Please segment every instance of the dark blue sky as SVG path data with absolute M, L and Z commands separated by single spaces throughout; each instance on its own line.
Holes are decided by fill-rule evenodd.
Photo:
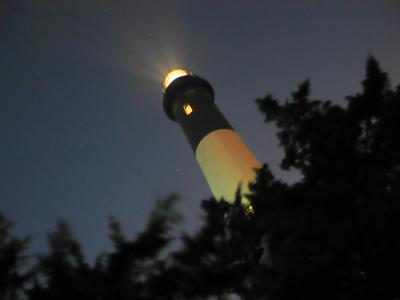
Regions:
M 16 222 L 15 233 L 34 235 L 32 251 L 44 251 L 46 233 L 52 229 L 60 216 L 69 220 L 76 235 L 83 243 L 85 252 L 91 257 L 99 251 L 110 247 L 107 236 L 107 217 L 112 214 L 119 218 L 130 236 L 143 227 L 156 198 L 177 191 L 184 200 L 178 208 L 188 217 L 183 228 L 193 228 L 197 223 L 200 200 L 211 195 L 182 131 L 163 114 L 161 83 L 163 73 L 173 66 L 183 66 L 209 80 L 216 92 L 216 102 L 227 118 L 248 144 L 261 162 L 268 162 L 276 175 L 286 181 L 292 182 L 298 178 L 298 174 L 279 171 L 279 162 L 283 154 L 278 147 L 273 126 L 265 125 L 254 103 L 255 98 L 271 93 L 283 101 L 297 85 L 306 78 L 311 78 L 313 96 L 342 103 L 345 96 L 359 91 L 368 52 L 374 54 L 395 85 L 400 82 L 400 1 L 227 1 L 29 0 L 1 0 L 0 9 L 0 210 Z

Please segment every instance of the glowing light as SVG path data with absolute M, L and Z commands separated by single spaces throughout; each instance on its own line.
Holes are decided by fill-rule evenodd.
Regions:
M 185 110 L 186 115 L 190 115 L 193 111 L 192 107 L 188 104 L 184 104 L 183 106 L 184 112 Z
M 167 74 L 163 82 L 163 86 L 165 90 L 175 79 L 176 79 L 183 76 L 189 75 L 190 73 L 187 69 L 179 68 L 171 71 Z
M 253 215 L 254 213 L 254 209 L 252 205 L 250 204 L 243 204 L 243 206 L 247 215 L 250 216 L 248 215 Z

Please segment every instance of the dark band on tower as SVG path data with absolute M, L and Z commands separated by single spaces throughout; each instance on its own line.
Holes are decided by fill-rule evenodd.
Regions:
M 220 129 L 233 129 L 214 103 L 214 92 L 211 86 L 206 80 L 194 75 L 186 75 L 175 79 L 166 89 L 164 95 L 164 111 L 170 119 L 180 124 L 194 152 L 202 139 L 211 132 Z

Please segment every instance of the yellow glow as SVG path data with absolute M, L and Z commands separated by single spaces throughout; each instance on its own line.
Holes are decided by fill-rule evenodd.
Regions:
M 192 107 L 188 104 L 184 104 L 183 107 L 184 110 L 186 114 L 187 115 L 191 114 L 193 111 Z
M 163 82 L 163 86 L 165 90 L 175 79 L 176 79 L 183 76 L 189 75 L 190 73 L 187 69 L 179 68 L 171 71 L 166 75 L 164 80 Z
M 254 209 L 252 205 L 248 203 L 249 204 L 243 204 L 243 206 L 247 215 L 253 215 L 254 213 Z
M 219 200 L 222 198 L 231 203 L 234 202 L 238 185 L 241 184 L 242 203 L 251 214 L 250 202 L 245 196 L 250 193 L 248 184 L 256 179 L 255 169 L 261 168 L 261 164 L 257 161 L 253 154 L 235 131 L 228 129 L 218 129 L 205 136 L 200 142 L 196 150 L 196 158 L 199 164 L 215 198 Z

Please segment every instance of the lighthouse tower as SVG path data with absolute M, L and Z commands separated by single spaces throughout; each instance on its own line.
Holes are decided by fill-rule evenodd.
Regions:
M 241 185 L 242 196 L 248 193 L 248 184 L 256 179 L 255 169 L 260 168 L 260 164 L 239 135 L 227 121 L 214 102 L 214 91 L 210 84 L 204 79 L 194 75 L 184 69 L 177 69 L 170 72 L 164 80 L 164 95 L 163 104 L 165 113 L 171 120 L 180 124 L 192 148 L 198 163 L 207 181 L 214 196 L 218 200 L 223 199 L 229 202 L 235 201 L 235 195 L 239 185 Z M 248 202 L 244 196 L 243 200 L 244 204 Z

